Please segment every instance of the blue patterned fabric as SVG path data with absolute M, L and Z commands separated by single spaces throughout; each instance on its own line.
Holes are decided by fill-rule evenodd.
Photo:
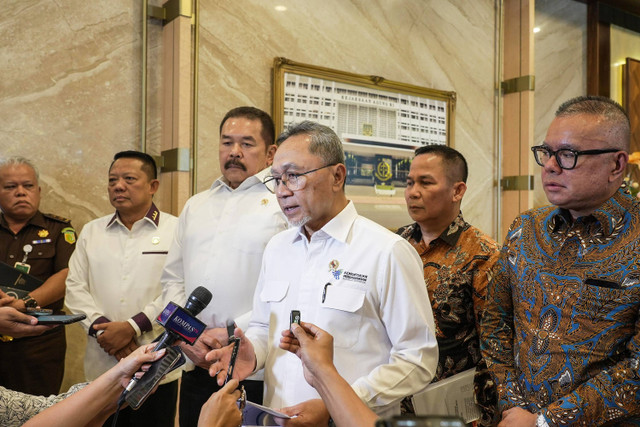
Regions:
M 499 411 L 518 405 L 532 412 L 541 412 L 551 425 L 640 425 L 640 239 L 640 212 L 638 202 L 623 187 L 591 215 L 573 220 L 567 211 L 551 206 L 526 212 L 516 219 L 509 230 L 491 281 L 488 286 L 487 303 L 481 329 L 481 347 L 490 371 L 498 385 Z

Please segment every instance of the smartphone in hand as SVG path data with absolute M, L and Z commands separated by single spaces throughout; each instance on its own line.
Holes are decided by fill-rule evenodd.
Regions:
M 48 313 L 41 315 L 30 313 L 28 313 L 34 316 L 38 319 L 38 324 L 43 325 L 68 324 L 74 323 L 85 319 L 87 315 L 81 314 L 64 314 L 56 315 Z

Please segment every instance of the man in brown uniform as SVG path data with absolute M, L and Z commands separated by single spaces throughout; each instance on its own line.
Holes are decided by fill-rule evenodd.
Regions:
M 69 258 L 74 250 L 76 237 L 69 220 L 39 211 L 40 190 L 36 168 L 26 159 L 21 157 L 13 157 L 0 161 L 0 250 L 0 261 L 12 266 L 22 262 L 24 269 L 29 269 L 29 274 L 43 280 L 43 284 L 23 298 L 14 300 L 10 305 L 22 312 L 29 307 L 41 306 L 58 312 L 62 309 Z M 31 394 L 49 395 L 58 393 L 63 379 L 66 344 L 64 327 L 58 327 L 46 332 L 42 336 L 13 339 L 5 337 L 0 344 L 0 385 L 10 389 Z

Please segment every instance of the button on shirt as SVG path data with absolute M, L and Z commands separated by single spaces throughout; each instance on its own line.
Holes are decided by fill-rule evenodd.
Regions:
M 258 369 L 265 368 L 265 405 L 272 407 L 286 407 L 320 396 L 304 379 L 301 363 L 297 356 L 278 348 L 281 331 L 289 328 L 290 310 L 300 310 L 302 321 L 313 322 L 334 336 L 334 362 L 339 372 L 351 385 L 363 401 L 379 414 L 399 413 L 399 402 L 403 397 L 423 390 L 434 376 L 438 355 L 433 317 L 424 283 L 420 259 L 409 243 L 377 224 L 358 215 L 351 201 L 339 214 L 307 240 L 301 228 L 290 229 L 275 236 L 269 243 L 265 251 L 260 278 L 254 299 L 253 316 L 246 334 L 254 345 Z
M 134 223 L 130 231 L 116 215 L 109 215 L 92 221 L 85 225 L 80 235 L 76 249 L 70 261 L 70 269 L 66 282 L 66 305 L 74 313 L 84 313 L 87 317 L 82 323 L 86 330 L 97 321 L 127 321 L 135 329 L 139 345 L 149 343 L 164 331 L 154 320 L 164 308 L 160 278 L 165 260 L 178 220 L 175 216 L 159 211 L 153 204 L 147 216 Z M 93 380 L 117 363 L 116 358 L 107 354 L 99 345 L 96 339 L 90 337 L 87 344 L 85 359 L 85 374 L 88 380 Z M 175 373 L 164 380 L 176 379 L 179 374 Z
M 222 177 L 216 180 L 210 189 L 189 198 L 181 214 L 175 238 L 168 255 L 162 278 L 165 302 L 171 300 L 182 306 L 195 287 L 203 286 L 211 292 L 213 297 L 209 305 L 197 316 L 210 327 L 225 327 L 228 320 L 234 320 L 239 327 L 245 330 L 250 316 L 253 295 L 259 274 L 263 251 L 270 238 L 288 226 L 274 195 L 262 183 L 263 178 L 270 172 L 268 168 L 248 178 L 235 189 L 231 189 Z

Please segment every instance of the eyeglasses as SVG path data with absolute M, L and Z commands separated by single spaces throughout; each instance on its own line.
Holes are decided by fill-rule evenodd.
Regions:
M 275 193 L 275 189 L 282 183 L 284 183 L 285 187 L 291 191 L 295 191 L 302 190 L 306 184 L 306 180 L 305 175 L 337 164 L 338 163 L 333 163 L 301 173 L 286 173 L 280 176 L 268 176 L 264 178 L 263 182 L 268 189 L 273 193 Z
M 566 148 L 553 151 L 549 147 L 542 145 L 530 147 L 533 153 L 537 164 L 543 167 L 549 159 L 554 156 L 558 164 L 561 169 L 570 170 L 576 166 L 579 155 L 596 155 L 621 151 L 618 149 L 597 149 L 580 151 Z

